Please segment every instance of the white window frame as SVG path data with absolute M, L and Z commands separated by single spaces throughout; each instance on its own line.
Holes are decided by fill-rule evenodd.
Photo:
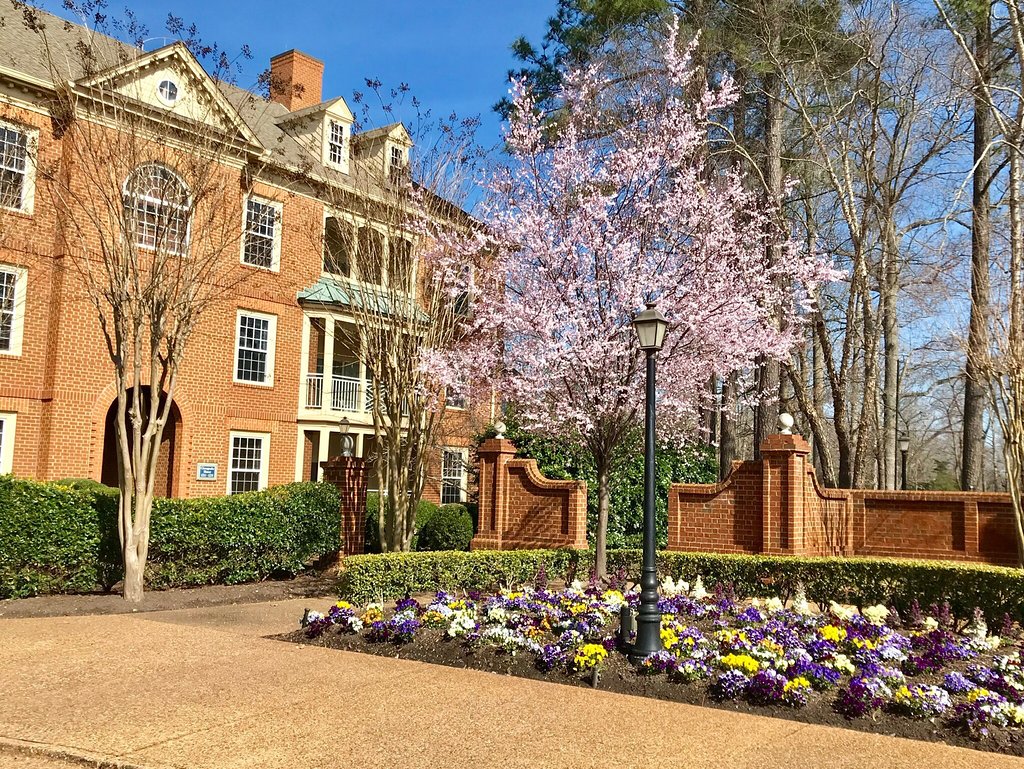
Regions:
M 236 469 L 233 464 L 234 444 L 236 438 L 257 439 L 261 441 L 261 451 L 258 486 L 257 490 L 262 490 L 268 488 L 270 448 L 270 433 L 231 430 L 229 434 L 227 464 L 227 475 L 226 490 L 228 495 L 233 495 L 232 486 L 233 480 Z
M 283 206 L 281 202 L 255 195 L 248 195 L 244 201 L 242 215 L 242 236 L 240 261 L 244 266 L 256 269 L 273 272 L 279 272 L 283 226 Z M 271 263 L 269 267 L 253 263 L 246 260 L 246 243 L 249 232 L 249 218 L 248 214 L 250 201 L 270 207 L 275 213 Z M 256 237 L 266 237 L 261 234 Z
M 323 146 L 322 161 L 326 166 L 340 170 L 347 174 L 349 170 L 350 125 L 346 122 L 329 115 L 324 119 L 323 130 Z M 337 160 L 332 157 L 332 146 L 340 146 L 340 156 Z M 333 140 L 335 126 L 342 136 L 340 145 Z
M 463 447 L 443 447 L 441 455 L 441 479 L 439 495 L 442 504 L 451 504 L 462 503 L 466 501 L 467 487 L 466 489 L 468 464 L 468 449 Z M 450 453 L 459 455 L 460 461 L 460 466 L 461 472 L 459 476 L 450 475 L 446 475 L 445 460 L 445 455 Z M 455 479 L 458 478 L 459 484 L 459 498 L 453 502 L 451 501 L 445 501 L 445 493 L 446 483 Z
M 235 328 L 235 342 L 232 363 L 232 379 L 234 383 L 245 385 L 270 388 L 274 386 L 276 335 L 277 315 L 269 314 L 241 308 L 236 311 Z M 238 378 L 238 358 L 241 340 L 241 320 L 243 316 L 269 321 L 268 326 L 268 334 L 266 368 L 266 379 L 262 383 Z
M 191 191 L 182 178 L 172 169 L 159 162 L 147 162 L 138 166 L 129 173 L 122 188 L 123 205 L 132 204 L 132 216 L 137 217 L 139 210 L 138 202 L 151 205 L 157 210 L 159 218 L 165 216 L 160 209 L 170 209 L 183 213 L 185 229 L 180 249 L 164 245 L 165 253 L 180 257 L 187 257 L 190 252 L 192 215 L 191 206 Z M 180 185 L 186 196 L 184 203 L 177 203 L 150 195 L 136 195 L 129 187 L 132 177 L 147 167 L 159 168 L 173 176 Z M 162 247 L 158 241 L 152 245 L 140 241 L 139 223 L 140 219 L 134 218 L 134 230 L 131 235 L 134 247 L 141 250 L 155 253 Z
M 452 410 L 465 411 L 468 407 L 469 400 L 467 396 L 458 396 L 453 393 L 446 387 L 445 394 L 445 408 Z M 461 401 L 461 405 L 453 405 L 451 401 L 452 397 L 456 398 Z
M 13 463 L 16 435 L 16 424 L 17 414 L 13 412 L 2 412 L 0 416 L 0 451 L 0 474 L 9 474 L 13 472 Z
M 20 357 L 22 353 L 26 299 L 27 293 L 27 278 L 28 272 L 27 268 L 0 263 L 0 272 L 6 272 L 15 274 L 15 282 L 14 303 L 10 346 L 9 350 L 0 350 L 0 357 Z
M 10 122 L 0 120 L 0 127 L 18 133 L 23 134 L 26 138 L 26 157 L 25 168 L 23 172 L 23 182 L 21 200 L 21 205 L 17 207 L 0 205 L 0 209 L 17 212 L 28 215 L 32 215 L 34 211 L 36 158 L 37 154 L 39 130 Z

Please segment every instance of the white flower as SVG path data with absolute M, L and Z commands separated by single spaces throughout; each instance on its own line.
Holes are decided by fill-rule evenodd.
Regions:
M 353 616 L 349 621 L 349 626 L 352 631 L 358 633 L 364 628 L 364 624 L 360 618 Z
M 705 599 L 709 594 L 705 589 L 700 575 L 698 575 L 694 583 L 690 592 L 690 596 L 695 600 L 699 601 Z
M 993 650 L 999 648 L 1002 639 L 998 636 L 989 636 L 985 642 L 988 649 Z
M 475 629 L 476 623 L 475 616 L 471 613 L 467 611 L 458 611 L 455 614 L 446 633 L 451 637 L 461 636 Z
M 685 595 L 689 590 L 689 585 L 683 581 L 675 582 L 671 576 L 667 576 L 663 581 L 661 585 L 661 594 L 667 597 L 674 597 L 680 595 Z
M 843 607 L 833 600 L 830 603 L 829 611 L 838 619 L 844 621 L 850 621 L 857 613 L 856 609 L 852 607 Z
M 322 620 L 324 616 L 322 613 L 315 611 L 309 611 L 305 617 L 307 624 L 311 624 L 318 621 Z
M 855 668 L 849 658 L 844 654 L 839 653 L 834 656 L 831 665 L 836 671 L 850 675 L 855 674 Z
M 864 608 L 861 612 L 866 619 L 873 625 L 879 626 L 883 625 L 889 616 L 889 610 L 883 605 L 879 604 Z
M 923 625 L 926 631 L 932 631 L 936 630 L 939 626 L 938 622 L 932 617 L 929 616 L 924 618 Z
M 773 596 L 765 601 L 764 608 L 767 612 L 772 613 L 784 611 L 784 605 L 780 598 Z
M 502 623 L 507 622 L 509 615 L 508 613 L 502 606 L 492 606 L 487 611 L 486 616 L 487 622 Z

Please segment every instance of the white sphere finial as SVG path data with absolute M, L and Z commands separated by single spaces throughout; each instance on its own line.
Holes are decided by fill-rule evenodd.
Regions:
M 500 420 L 494 423 L 494 428 L 496 432 L 495 438 L 499 439 L 504 439 L 507 427 L 505 423 Z
M 788 435 L 792 434 L 792 429 L 795 423 L 794 417 L 790 414 L 786 412 L 782 412 L 779 416 L 779 423 L 781 430 L 780 429 L 781 434 Z

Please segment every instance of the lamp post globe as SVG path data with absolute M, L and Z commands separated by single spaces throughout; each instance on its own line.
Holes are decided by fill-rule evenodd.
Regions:
M 339 419 L 340 437 L 340 446 L 342 458 L 350 458 L 354 456 L 355 441 L 354 436 L 350 434 L 349 427 L 349 421 L 347 417 L 343 416 Z
M 907 467 L 908 454 L 910 442 L 909 437 L 905 434 L 900 434 L 898 441 L 898 445 L 901 455 L 901 490 L 908 490 Z
M 633 662 L 638 662 L 663 649 L 660 632 L 661 616 L 658 607 L 658 586 L 656 564 L 655 483 L 656 353 L 662 349 L 669 322 L 652 301 L 648 302 L 646 309 L 637 314 L 632 322 L 641 348 L 646 354 L 645 442 L 644 449 L 644 499 L 643 556 L 640 580 L 641 591 L 639 608 L 636 619 L 636 639 L 631 648 L 629 656 Z

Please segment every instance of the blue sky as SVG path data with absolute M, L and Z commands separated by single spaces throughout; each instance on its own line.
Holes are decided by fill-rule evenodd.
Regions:
M 393 0 L 389 3 L 315 2 L 268 0 L 163 0 L 136 0 L 129 4 L 156 38 L 164 35 L 168 11 L 198 26 L 202 36 L 233 52 L 247 43 L 254 54 L 238 84 L 248 86 L 269 63 L 270 56 L 295 47 L 325 61 L 324 99 L 340 95 L 350 99 L 353 90 L 363 88 L 365 77 L 377 77 L 389 86 L 407 81 L 418 98 L 436 114 L 480 115 L 483 121 L 480 140 L 488 147 L 498 139 L 499 121 L 490 108 L 507 90 L 506 72 L 514 63 L 508 46 L 521 33 L 538 42 L 548 17 L 555 11 L 555 0 L 438 0 Z M 42 0 L 44 9 L 62 15 L 60 0 Z M 120 16 L 126 3 L 110 0 L 108 9 L 113 16 Z

